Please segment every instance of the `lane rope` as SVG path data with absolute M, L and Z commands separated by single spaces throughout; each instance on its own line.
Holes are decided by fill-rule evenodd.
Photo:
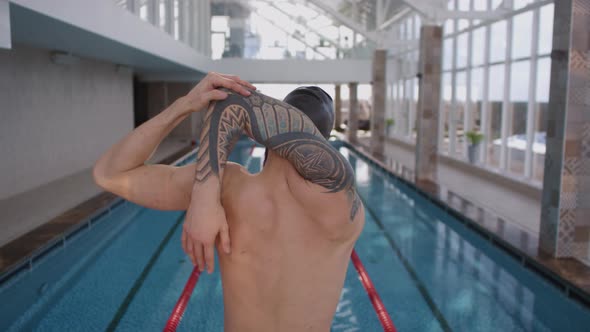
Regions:
M 398 332 L 380 297 L 366 270 L 357 254 L 354 248 L 351 255 L 351 259 L 356 270 L 360 278 L 360 280 L 366 291 L 381 324 L 385 332 Z
M 200 272 L 196 266 L 195 266 L 171 314 L 168 320 L 164 329 L 164 332 L 175 332 L 182 319 L 191 296 L 200 276 Z

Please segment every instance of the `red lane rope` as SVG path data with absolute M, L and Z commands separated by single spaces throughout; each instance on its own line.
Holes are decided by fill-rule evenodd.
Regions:
M 197 267 L 195 266 L 175 306 L 168 320 L 164 329 L 164 332 L 175 332 L 183 316 L 192 293 L 199 279 L 200 273 Z
M 351 259 L 355 268 L 358 273 L 362 283 L 368 295 L 376 313 L 378 318 L 382 325 L 385 332 L 397 332 L 397 331 L 385 307 L 366 270 L 357 254 L 355 250 L 353 250 L 351 255 Z

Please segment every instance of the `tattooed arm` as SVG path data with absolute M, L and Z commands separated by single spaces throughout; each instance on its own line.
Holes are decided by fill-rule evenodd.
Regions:
M 235 141 L 243 131 L 256 141 L 291 162 L 302 178 L 323 188 L 324 193 L 346 192 L 350 205 L 349 220 L 354 220 L 360 204 L 354 185 L 354 176 L 351 166 L 339 152 L 330 145 L 307 116 L 297 109 L 281 101 L 254 92 L 246 98 L 231 93 L 227 99 L 211 104 L 206 115 L 205 127 L 201 135 L 201 146 L 197 161 L 196 183 L 201 183 L 214 176 L 219 185 L 226 162 Z
M 302 178 L 313 185 L 299 186 L 300 197 L 308 203 L 322 208 L 316 209 L 319 214 L 324 213 L 330 222 L 339 223 L 345 218 L 354 221 L 361 204 L 354 185 L 354 176 L 351 166 L 341 154 L 330 145 L 307 116 L 297 109 L 281 101 L 263 95 L 255 91 L 248 97 L 243 97 L 227 91 L 230 95 L 226 99 L 211 103 L 205 116 L 196 164 L 195 180 L 184 230 L 196 244 L 195 254 L 197 265 L 203 270 L 205 261 L 210 272 L 214 261 L 213 252 L 213 243 L 218 233 L 227 235 L 227 223 L 220 200 L 222 177 L 227 160 L 235 142 L 243 133 L 290 162 Z M 348 212 L 343 214 L 342 206 L 348 206 Z M 318 193 L 309 199 L 310 190 Z M 343 218 L 335 217 L 334 213 L 341 214 Z M 331 204 L 333 209 L 323 208 Z

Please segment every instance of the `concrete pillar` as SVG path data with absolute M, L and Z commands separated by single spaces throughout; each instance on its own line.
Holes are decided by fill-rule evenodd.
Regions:
M 349 106 L 348 123 L 348 127 L 347 134 L 349 142 L 354 143 L 358 142 L 357 141 L 358 115 L 359 111 L 359 106 L 358 102 L 357 91 L 358 83 L 354 82 L 349 84 Z
M 336 83 L 335 88 L 335 96 L 334 101 L 335 111 L 335 115 L 334 128 L 338 129 L 341 125 L 342 121 L 342 111 L 341 90 L 341 85 Z
M 415 159 L 415 176 L 418 186 L 436 183 L 437 175 L 438 153 L 437 149 L 438 139 L 441 85 L 442 34 L 442 27 L 423 25 L 421 28 L 420 39 L 420 55 L 418 72 L 419 82 L 419 95 L 417 109 L 417 135 Z
M 590 57 L 590 40 L 587 35 L 590 24 L 590 0 L 556 0 L 555 3 L 551 76 L 546 144 L 545 168 L 543 186 L 541 220 L 539 239 L 539 246 L 541 250 L 556 257 L 573 257 L 590 264 L 590 97 Z
M 174 15 L 173 11 L 174 9 L 173 4 L 173 0 L 164 0 L 165 16 L 165 31 L 169 34 L 173 36 L 174 36 Z
M 148 0 L 146 3 L 147 6 L 148 22 L 157 27 L 161 26 L 160 25 L 159 21 L 160 17 L 159 8 L 160 10 L 159 1 L 155 0 Z
M 10 11 L 8 0 L 0 0 L 0 49 L 8 49 L 12 48 L 11 34 Z
M 386 68 L 387 50 L 379 49 L 374 51 L 372 70 L 372 89 L 373 99 L 371 117 L 371 134 L 370 149 L 372 154 L 379 159 L 383 159 L 384 155 L 385 125 L 385 112 L 386 90 Z

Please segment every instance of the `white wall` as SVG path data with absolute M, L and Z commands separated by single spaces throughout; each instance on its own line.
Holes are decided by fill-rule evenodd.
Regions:
M 17 45 L 11 50 L 0 50 L 0 200 L 13 195 L 90 167 L 102 152 L 133 128 L 133 91 L 132 74 L 128 70 L 118 72 L 115 65 L 86 60 L 81 60 L 78 64 L 67 66 L 52 64 L 49 52 Z

